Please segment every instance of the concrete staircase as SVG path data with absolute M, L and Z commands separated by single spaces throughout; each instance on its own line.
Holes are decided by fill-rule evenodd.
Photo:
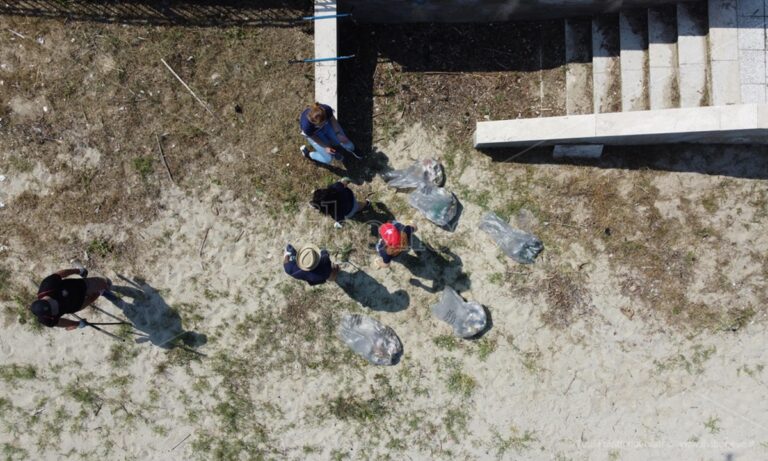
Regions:
M 675 133 L 676 119 L 684 115 L 674 110 L 766 103 L 766 13 L 768 0 L 707 0 L 663 5 L 647 9 L 622 11 L 590 18 L 565 19 L 566 67 L 566 117 L 542 118 L 541 132 L 534 124 L 526 124 L 527 133 L 519 132 L 500 145 L 554 144 L 558 142 L 623 144 L 636 134 L 647 140 L 657 139 L 641 127 L 654 126 L 657 131 L 666 124 L 670 127 L 658 134 Z M 553 129 L 566 131 L 558 140 L 551 141 L 542 136 L 536 139 L 536 132 L 551 133 Z M 745 126 L 751 130 L 761 130 L 763 120 L 755 113 Z M 710 110 L 701 113 L 709 117 L 731 117 L 733 112 Z M 475 137 L 477 147 L 494 147 L 479 138 L 481 122 Z M 638 112 L 632 117 L 598 116 L 598 114 Z M 623 124 L 629 122 L 640 125 L 638 133 Z M 684 111 L 686 117 L 695 116 L 696 111 Z M 659 142 L 675 141 L 661 136 Z M 720 123 L 711 120 L 710 127 Z M 741 110 L 741 115 L 752 112 Z

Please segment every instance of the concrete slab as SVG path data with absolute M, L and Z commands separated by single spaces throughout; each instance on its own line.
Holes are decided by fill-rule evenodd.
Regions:
M 649 95 L 650 109 L 667 109 L 679 107 L 680 101 L 680 97 L 677 84 L 678 72 L 677 68 L 673 67 L 649 67 Z M 738 87 L 738 78 L 737 80 L 737 89 Z
M 766 84 L 766 54 L 764 51 L 756 50 L 739 50 L 740 74 L 740 80 L 741 84 Z
M 566 116 L 484 122 L 477 122 L 475 136 L 475 148 L 511 145 L 520 145 L 520 142 L 527 143 L 532 139 L 544 140 L 547 145 L 555 145 L 560 140 L 566 140 L 595 137 L 595 119 L 593 114 Z
M 737 0 L 708 0 L 708 7 L 709 39 L 709 53 L 710 59 L 714 61 L 721 60 L 734 60 L 738 59 L 738 35 Z
M 591 21 L 589 20 L 573 20 L 569 19 L 565 21 L 566 85 L 566 114 L 585 114 L 592 113 L 594 106 L 593 99 Z
M 738 48 L 742 50 L 766 50 L 765 40 L 766 36 L 765 31 L 765 17 L 738 17 Z
M 515 146 L 577 144 L 607 144 L 616 145 L 649 144 L 672 142 L 754 142 L 758 135 L 763 140 L 768 133 L 768 105 L 742 104 L 738 105 L 599 114 L 488 122 L 478 122 L 475 138 L 475 147 L 484 148 Z M 586 135 L 568 138 L 579 133 Z
M 568 115 L 579 114 L 588 114 L 593 112 L 594 106 L 592 91 L 593 78 L 592 75 L 592 67 L 590 63 L 569 63 L 566 67 L 566 111 Z
M 637 111 L 648 110 L 650 106 L 648 88 L 648 74 L 645 69 L 637 70 L 622 70 L 622 111 Z
M 711 61 L 712 94 L 711 97 L 712 105 L 722 105 L 737 104 L 741 103 L 741 98 L 739 68 L 739 62 L 734 59 L 729 61 Z
M 745 84 L 741 86 L 741 98 L 742 102 L 754 104 L 755 103 L 761 103 L 766 102 L 766 85 L 755 85 Z
M 648 9 L 648 29 L 649 43 L 648 47 L 649 79 L 648 84 L 650 109 L 665 109 L 679 107 L 677 38 L 676 9 L 674 5 L 659 7 Z
M 593 65 L 592 69 L 593 79 L 593 112 L 613 112 L 621 110 L 621 87 L 620 54 L 619 19 L 617 15 L 605 15 L 592 18 L 592 45 Z
M 619 18 L 620 56 L 621 86 L 622 111 L 649 110 L 648 85 L 648 49 L 647 11 L 622 11 Z
M 696 63 L 692 64 L 681 64 L 679 67 L 679 79 L 680 107 L 694 107 L 707 106 L 709 103 L 709 96 L 707 72 L 707 65 L 704 63 Z
M 732 29 L 737 27 L 737 18 L 738 14 L 737 7 L 737 0 L 708 0 L 708 25 L 710 30 L 714 28 L 721 29 Z
M 738 16 L 765 16 L 765 6 L 763 0 L 738 0 Z
M 322 103 L 329 105 L 335 109 L 337 118 L 341 118 L 338 112 L 338 62 L 334 61 L 316 62 L 314 66 L 315 74 L 315 100 Z M 331 57 L 338 57 L 337 34 L 337 19 L 325 19 L 314 22 L 314 50 L 316 58 Z M 314 7 L 314 15 L 331 15 L 336 14 L 336 0 L 315 0 Z
M 677 67 L 678 63 L 677 54 L 677 29 L 675 19 L 675 9 L 673 5 L 671 8 L 650 8 L 648 11 L 649 62 L 650 66 L 661 67 Z
M 595 145 L 591 144 L 585 145 L 555 145 L 553 152 L 553 159 L 566 158 L 600 158 L 602 154 L 604 146 L 600 144 Z
M 707 20 L 706 5 L 702 3 L 679 3 L 677 7 L 678 41 L 678 58 L 680 64 L 691 64 L 706 63 L 708 59 L 707 47 L 708 49 L 707 36 L 708 31 Z

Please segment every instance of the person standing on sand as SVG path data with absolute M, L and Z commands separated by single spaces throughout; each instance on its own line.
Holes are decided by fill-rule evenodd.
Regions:
M 337 275 L 340 269 L 338 265 L 331 262 L 329 254 L 327 250 L 321 250 L 317 247 L 313 245 L 308 245 L 301 248 L 297 251 L 291 244 L 288 244 L 285 250 L 283 264 L 286 273 L 296 279 L 305 281 L 311 286 L 325 283 L 327 281 L 335 281 Z
M 353 217 L 357 212 L 365 209 L 370 206 L 370 202 L 366 200 L 365 204 L 361 207 L 354 194 L 348 186 L 351 182 L 350 178 L 345 177 L 340 181 L 332 184 L 325 188 L 314 190 L 310 205 L 321 213 L 331 217 L 335 220 L 334 227 L 341 228 L 344 221 Z
M 37 318 L 39 323 L 48 327 L 61 327 L 70 330 L 87 326 L 88 322 L 84 319 L 77 321 L 62 318 L 63 315 L 76 313 L 91 304 L 101 295 L 111 287 L 111 281 L 106 278 L 87 278 L 88 272 L 84 267 L 59 271 L 45 278 L 41 283 L 38 291 L 37 298 L 29 307 L 31 311 Z M 73 275 L 79 275 L 79 278 L 67 278 Z
M 299 149 L 304 157 L 329 166 L 333 160 L 344 161 L 344 156 L 337 151 L 335 147 L 340 146 L 357 158 L 362 158 L 355 153 L 355 146 L 349 139 L 335 117 L 333 109 L 327 105 L 316 102 L 301 113 L 299 120 L 302 133 L 315 151 L 311 151 L 304 145 Z
M 380 239 L 376 246 L 376 250 L 380 258 L 377 265 L 382 268 L 389 268 L 393 258 L 405 252 L 407 253 L 411 247 L 411 238 L 413 234 L 418 228 L 414 225 L 405 225 L 394 220 L 380 226 L 379 231 Z

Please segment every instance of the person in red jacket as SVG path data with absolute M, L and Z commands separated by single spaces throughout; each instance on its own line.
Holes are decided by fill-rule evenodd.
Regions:
M 110 289 L 111 283 L 110 279 L 97 277 L 87 278 L 88 272 L 84 267 L 59 271 L 45 278 L 41 283 L 38 291 L 37 298 L 29 307 L 40 323 L 48 327 L 61 327 L 70 330 L 87 326 L 87 322 L 85 319 L 78 321 L 62 318 L 63 315 L 76 313 L 91 304 L 101 295 Z M 80 275 L 76 278 L 69 278 L 74 275 Z

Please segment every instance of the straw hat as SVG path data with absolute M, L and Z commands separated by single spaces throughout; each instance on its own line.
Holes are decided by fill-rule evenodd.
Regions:
M 298 250 L 296 260 L 298 267 L 304 271 L 310 271 L 316 268 L 320 261 L 320 249 L 314 245 L 306 245 Z

